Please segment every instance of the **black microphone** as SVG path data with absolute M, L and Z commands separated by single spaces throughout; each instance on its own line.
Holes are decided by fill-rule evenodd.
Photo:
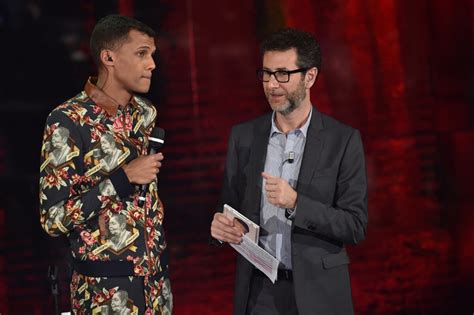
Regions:
M 157 153 L 163 146 L 164 145 L 165 133 L 164 129 L 157 127 L 155 127 L 148 138 L 149 142 L 149 151 L 148 153 L 149 155 Z M 142 207 L 146 199 L 146 193 L 148 190 L 148 185 L 150 184 L 142 184 L 140 188 L 140 190 L 138 204 L 141 208 Z
M 288 158 L 287 159 L 288 163 L 292 164 L 294 161 L 295 157 L 295 153 L 294 151 L 290 151 L 288 154 Z
M 287 153 L 287 157 L 286 159 L 282 161 L 281 166 L 282 166 L 286 163 L 292 164 L 294 162 L 295 158 L 295 152 L 293 151 L 291 151 Z

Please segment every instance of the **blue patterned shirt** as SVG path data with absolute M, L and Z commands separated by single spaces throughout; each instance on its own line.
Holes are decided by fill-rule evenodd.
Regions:
M 272 117 L 272 126 L 270 132 L 264 171 L 270 175 L 280 177 L 285 180 L 294 188 L 296 187 L 305 146 L 307 132 L 312 114 L 312 108 L 305 123 L 300 128 L 289 131 L 287 135 L 280 131 L 276 125 L 275 120 L 275 111 Z M 264 188 L 265 180 L 263 180 L 262 191 L 260 221 L 261 228 L 259 241 L 261 246 L 281 262 L 280 268 L 285 269 L 292 269 L 291 260 L 291 221 L 285 217 L 285 209 L 273 205 L 268 202 Z M 288 158 L 293 157 L 293 162 L 289 163 Z

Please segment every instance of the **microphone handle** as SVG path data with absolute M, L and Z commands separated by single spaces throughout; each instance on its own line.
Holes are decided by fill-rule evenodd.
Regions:
M 146 193 L 148 190 L 148 185 L 150 184 L 142 184 L 139 191 L 140 191 L 139 196 L 138 204 L 141 208 L 143 206 L 146 199 Z M 150 150 L 149 155 L 155 154 L 158 151 L 153 147 L 151 147 Z

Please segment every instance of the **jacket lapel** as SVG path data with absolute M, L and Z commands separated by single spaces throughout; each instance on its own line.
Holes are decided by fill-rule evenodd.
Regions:
M 303 193 L 305 192 L 305 188 L 309 187 L 309 183 L 310 183 L 319 161 L 324 144 L 324 139 L 322 135 L 323 126 L 321 113 L 313 106 L 313 112 L 308 130 L 302 162 L 299 173 L 297 185 L 296 189 L 298 193 L 302 192 Z
M 262 120 L 258 120 L 258 124 L 254 125 L 254 139 L 252 143 L 249 164 L 249 178 L 247 187 L 249 199 L 247 213 L 249 218 L 256 223 L 259 224 L 260 216 L 260 208 L 262 185 L 262 179 L 261 174 L 263 171 L 266 157 L 268 141 L 271 125 L 271 114 L 266 116 L 262 124 Z

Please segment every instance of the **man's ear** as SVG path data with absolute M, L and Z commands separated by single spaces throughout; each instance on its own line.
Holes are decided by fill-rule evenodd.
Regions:
M 105 50 L 105 49 L 101 51 L 100 55 L 100 59 L 103 65 L 108 66 L 113 66 L 114 62 L 113 57 L 113 53 L 109 50 Z
M 307 69 L 305 81 L 306 88 L 311 88 L 314 84 L 318 75 L 318 69 L 315 67 L 312 68 L 308 70 Z

